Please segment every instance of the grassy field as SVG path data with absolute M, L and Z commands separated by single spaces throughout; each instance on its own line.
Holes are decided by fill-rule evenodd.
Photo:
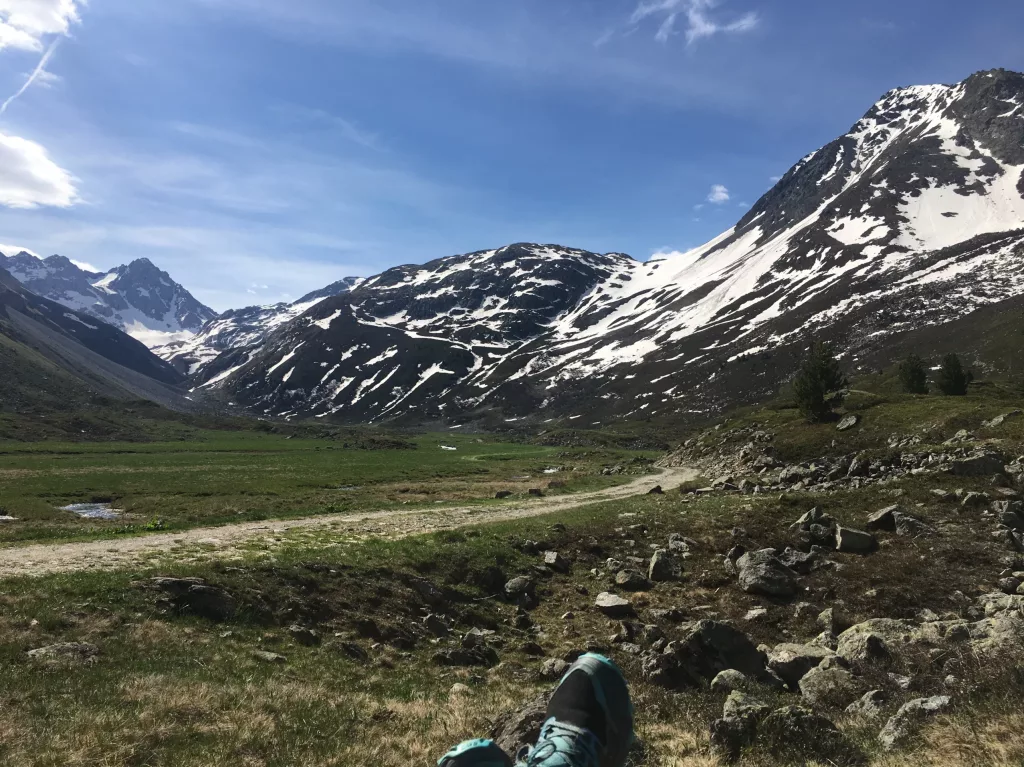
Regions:
M 136 533 L 156 529 L 171 530 L 233 522 L 433 504 L 442 501 L 488 502 L 499 489 L 524 495 L 531 487 L 557 493 L 596 489 L 623 481 L 623 476 L 600 476 L 600 468 L 656 454 L 612 449 L 571 448 L 498 442 L 489 438 L 449 433 L 412 437 L 404 449 L 362 449 L 341 439 L 307 439 L 255 432 L 205 431 L 183 442 L 111 443 L 0 442 L 0 513 L 18 519 L 0 523 L 0 541 L 19 541 Z M 60 508 L 73 504 L 105 502 L 124 512 L 120 519 L 105 521 L 83 519 Z M 566 483 L 561 489 L 545 490 L 550 481 Z
M 682 579 L 632 597 L 642 614 L 655 607 L 677 607 L 689 620 L 712 618 L 743 627 L 754 641 L 807 640 L 816 633 L 812 612 L 795 612 L 791 603 L 745 595 L 730 585 L 718 562 L 737 524 L 758 540 L 769 544 L 803 508 L 819 502 L 842 521 L 853 523 L 892 495 L 882 490 L 792 501 L 730 497 L 641 497 L 514 524 L 500 524 L 392 541 L 371 540 L 316 547 L 299 538 L 232 563 L 181 564 L 169 559 L 147 572 L 89 573 L 7 581 L 0 599 L 0 760 L 9 765 L 132 765 L 194 767 L 221 764 L 275 767 L 431 764 L 447 746 L 464 738 L 487 734 L 498 712 L 521 705 L 550 685 L 537 676 L 541 660 L 593 646 L 613 654 L 631 680 L 648 766 L 701 767 L 722 764 L 708 747 L 708 726 L 721 710 L 722 696 L 701 688 L 675 694 L 643 682 L 638 659 L 609 639 L 620 628 L 592 609 L 594 594 L 608 588 L 609 574 L 590 571 L 680 533 L 698 542 Z M 948 598 L 953 590 L 979 594 L 998 571 L 995 551 L 967 528 L 942 543 L 894 539 L 872 558 L 842 555 L 843 573 L 823 571 L 810 577 L 804 599 L 815 605 L 842 603 L 855 621 L 883 614 L 905 618 L 924 608 L 944 613 L 958 608 Z M 1001 665 L 966 689 L 952 713 L 926 728 L 909 753 L 880 755 L 871 725 L 829 712 L 871 764 L 943 767 L 966 764 L 1019 765 L 1024 757 L 1024 679 Z M 493 596 L 508 576 L 536 572 L 537 556 L 522 552 L 526 539 L 547 540 L 574 563 L 570 573 L 539 577 L 539 602 L 526 625 L 517 622 L 515 606 Z M 238 609 L 221 621 L 174 610 L 159 592 L 144 587 L 148 576 L 200 577 L 233 595 Z M 450 669 L 431 661 L 437 649 L 453 646 L 471 628 L 494 630 L 500 665 Z M 879 670 L 915 676 L 912 697 L 944 690 L 942 676 L 956 668 L 952 658 L 942 670 L 925 659 Z M 908 503 L 923 503 L 929 522 L 968 525 L 956 508 L 934 502 L 928 483 L 918 479 L 904 487 Z M 88 642 L 99 650 L 93 660 L 30 659 L 25 651 L 57 642 Z M 434 639 L 423 628 L 422 617 L 443 612 L 452 623 L 453 639 Z M 443 604 L 426 600 L 414 586 L 415 578 L 426 578 L 443 592 Z M 754 751 L 744 757 L 744 765 L 780 764 L 776 755 Z M 298 641 L 294 625 L 315 630 L 316 642 Z M 768 609 L 760 622 L 743 620 L 752 606 Z M 792 703 L 795 697 L 773 694 L 776 705 Z M 678 629 L 670 622 L 659 621 L 670 638 Z M 258 651 L 281 656 L 266 661 Z

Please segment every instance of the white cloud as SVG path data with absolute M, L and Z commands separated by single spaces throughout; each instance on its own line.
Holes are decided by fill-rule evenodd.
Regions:
M 721 204 L 727 202 L 730 198 L 730 194 L 727 188 L 721 184 L 714 184 L 711 189 L 707 197 L 707 201 L 714 204 Z
M 93 272 L 101 272 L 104 271 L 95 266 L 87 262 L 74 259 L 69 259 L 69 261 L 77 267 L 86 271 Z
M 29 140 L 0 133 L 0 205 L 21 209 L 35 208 L 41 205 L 61 207 L 69 207 L 79 200 L 73 177 L 51 160 L 43 146 Z
M 9 256 L 13 256 L 21 252 L 25 252 L 37 258 L 42 258 L 38 253 L 31 249 L 23 246 L 10 244 L 0 243 L 0 253 Z
M 710 14 L 717 4 L 717 0 L 648 0 L 638 5 L 631 17 L 630 22 L 635 25 L 651 17 L 664 17 L 661 22 L 655 35 L 656 40 L 663 43 L 668 41 L 676 33 L 676 24 L 680 16 L 685 17 L 686 25 L 684 32 L 687 45 L 692 45 L 701 39 L 711 37 L 717 34 L 732 34 L 750 31 L 757 27 L 759 18 L 756 12 L 749 12 L 730 22 L 724 22 L 712 18 Z
M 45 35 L 60 34 L 67 34 L 71 24 L 78 21 L 78 3 L 74 0 L 0 0 L 0 23 L 25 33 L 37 39 Z
M 773 183 L 774 183 L 778 182 L 781 178 L 782 177 L 778 175 L 774 175 L 770 177 L 769 176 L 769 181 Z

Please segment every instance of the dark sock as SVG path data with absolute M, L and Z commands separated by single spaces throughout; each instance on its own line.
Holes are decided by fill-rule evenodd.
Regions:
M 594 733 L 603 745 L 606 741 L 606 732 L 605 713 L 598 703 L 589 675 L 583 671 L 576 671 L 561 683 L 549 703 L 547 711 L 549 717 L 586 729 Z

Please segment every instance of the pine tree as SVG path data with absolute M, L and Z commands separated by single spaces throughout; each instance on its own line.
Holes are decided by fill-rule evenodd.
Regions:
M 942 394 L 960 396 L 967 394 L 969 384 L 973 379 L 973 374 L 969 371 L 965 370 L 958 356 L 954 353 L 949 353 L 943 359 L 942 366 L 937 377 L 937 384 Z
M 899 375 L 904 392 L 923 394 L 928 394 L 927 375 L 926 367 L 923 360 L 915 354 L 910 354 L 899 366 Z
M 806 418 L 813 422 L 826 420 L 832 413 L 832 403 L 828 398 L 829 394 L 845 387 L 848 383 L 831 346 L 828 342 L 813 342 L 794 380 L 793 386 L 797 405 Z

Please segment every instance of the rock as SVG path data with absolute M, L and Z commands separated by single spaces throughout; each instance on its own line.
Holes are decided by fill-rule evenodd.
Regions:
M 1006 594 L 1016 594 L 1024 580 L 1020 579 L 1019 577 L 1010 577 L 1002 578 L 996 583 L 999 590 Z
M 805 764 L 809 761 L 822 764 L 847 765 L 862 763 L 864 757 L 858 750 L 838 729 L 831 721 L 803 707 L 790 705 L 773 712 L 763 719 L 758 726 L 758 741 L 763 748 L 784 763 L 796 763 Z
M 765 549 L 754 552 L 749 552 L 740 557 L 736 564 L 739 571 L 739 586 L 746 593 L 777 597 L 790 597 L 798 592 L 796 574 L 776 557 L 774 549 Z
M 990 453 L 978 453 L 965 458 L 953 461 L 950 465 L 950 472 L 957 476 L 969 476 L 973 477 L 991 475 L 1004 472 L 1005 457 L 1000 454 Z
M 806 531 L 810 530 L 811 526 L 817 524 L 830 528 L 834 527 L 836 523 L 835 519 L 822 511 L 820 507 L 814 507 L 804 514 L 795 522 L 789 528 L 795 531 L 799 530 Z
M 896 513 L 903 511 L 899 505 L 893 505 L 882 509 L 869 515 L 866 525 L 866 529 L 870 531 L 879 530 L 895 531 L 896 527 Z
M 749 610 L 744 616 L 744 621 L 753 621 L 762 619 L 768 615 L 768 610 L 762 607 L 757 607 Z
M 616 585 L 628 591 L 644 591 L 650 589 L 651 583 L 640 573 L 634 570 L 627 570 L 619 571 L 615 578 Z
M 714 748 L 722 753 L 730 760 L 735 760 L 743 748 L 754 741 L 759 722 L 771 712 L 770 708 L 758 699 L 740 691 L 731 692 L 724 705 L 722 718 L 712 723 L 711 730 L 711 743 Z
M 542 679 L 549 680 L 556 680 L 561 679 L 568 670 L 571 664 L 559 658 L 552 658 L 545 661 L 541 666 L 540 675 Z
M 317 632 L 309 628 L 296 625 L 291 625 L 288 630 L 289 635 L 297 642 L 305 646 L 314 646 L 320 644 L 321 639 Z
M 332 649 L 336 649 L 357 662 L 364 663 L 369 660 L 369 655 L 363 647 L 354 642 L 342 642 L 331 645 Z
M 850 414 L 840 420 L 836 427 L 837 431 L 843 432 L 855 427 L 859 421 L 859 417 L 854 414 Z
M 656 684 L 671 689 L 697 686 L 713 678 L 720 672 L 727 669 L 735 669 L 751 679 L 765 684 L 778 685 L 777 681 L 767 670 L 765 656 L 744 633 L 728 625 L 710 620 L 702 620 L 694 624 L 683 640 L 668 643 L 661 653 L 652 652 L 645 655 L 642 666 L 644 677 Z
M 804 698 L 814 707 L 845 708 L 865 693 L 866 685 L 863 681 L 836 663 L 828 663 L 812 669 L 799 681 L 799 689 Z
M 492 667 L 500 661 L 494 649 L 489 647 L 485 643 L 481 642 L 470 647 L 462 647 L 439 651 L 432 658 L 434 665 L 459 667 L 474 666 Z
M 818 561 L 818 556 L 814 553 L 807 553 L 796 550 L 791 547 L 787 547 L 778 558 L 785 566 L 797 573 L 805 575 L 811 573 Z
M 409 580 L 409 584 L 423 599 L 428 605 L 436 607 L 442 607 L 446 605 L 447 601 L 442 591 L 435 585 L 429 581 L 423 578 L 414 577 Z
M 891 652 L 908 643 L 913 637 L 916 626 L 910 622 L 891 619 L 872 619 L 851 627 L 840 634 L 836 653 L 842 658 L 852 663 L 861 663 L 888 658 Z
M 925 720 L 948 709 L 951 701 L 948 696 L 935 696 L 928 698 L 920 698 L 912 700 L 900 707 L 896 714 L 890 718 L 879 734 L 878 739 L 883 749 L 887 751 L 891 751 L 906 743 L 916 732 L 921 723 Z
M 897 535 L 909 537 L 915 537 L 935 533 L 932 528 L 919 519 L 911 515 L 903 513 L 897 513 L 895 516 Z
M 796 689 L 801 679 L 812 669 L 818 666 L 822 661 L 835 655 L 833 651 L 820 646 L 785 643 L 776 646 L 768 655 L 768 667 L 792 689 Z
M 516 755 L 525 746 L 533 747 L 539 737 L 542 724 L 547 718 L 547 706 L 550 693 L 544 693 L 521 708 L 506 712 L 498 716 L 491 731 L 491 739 L 507 754 Z
M 556 571 L 564 574 L 569 572 L 571 568 L 570 561 L 556 551 L 551 550 L 546 552 L 544 556 L 544 563 Z
M 495 498 L 500 500 L 508 498 L 514 494 L 510 491 L 504 490 L 503 491 L 499 491 L 495 494 Z
M 94 644 L 78 642 L 63 642 L 30 650 L 26 653 L 29 658 L 36 660 L 52 660 L 85 663 L 93 662 L 99 653 L 99 648 Z
M 505 584 L 504 589 L 505 595 L 511 599 L 515 599 L 526 596 L 532 596 L 535 591 L 535 582 L 530 578 L 526 576 L 519 576 L 510 580 Z
M 816 621 L 818 626 L 824 631 L 838 636 L 840 634 L 852 625 L 852 621 L 841 611 L 835 608 L 827 608 L 818 615 Z
M 257 660 L 268 663 L 282 664 L 286 662 L 287 658 L 283 655 L 269 651 L 259 650 L 253 651 L 253 657 Z
M 664 491 L 660 485 L 657 485 L 649 490 L 647 494 L 650 495 L 663 495 Z
M 631 616 L 634 612 L 633 607 L 629 601 L 617 595 L 607 592 L 602 592 L 597 597 L 595 603 L 595 607 L 608 617 L 613 618 L 621 618 Z
M 873 534 L 837 525 L 835 536 L 835 546 L 838 551 L 851 553 L 866 554 L 874 551 L 877 547 L 877 540 Z
M 981 422 L 983 427 L 992 428 L 1000 426 L 1007 420 L 1013 417 L 1021 414 L 1022 410 L 1014 410 L 1007 413 L 996 416 L 990 420 Z
M 749 692 L 754 686 L 752 682 L 741 672 L 734 669 L 725 669 L 717 674 L 711 681 L 710 689 L 714 692 L 725 693 L 729 693 L 735 690 Z
M 449 626 L 441 616 L 431 613 L 426 616 L 423 620 L 423 626 L 429 633 L 435 637 L 442 638 L 448 636 L 450 632 Z
M 147 581 L 148 585 L 169 594 L 168 600 L 175 611 L 184 614 L 189 614 L 219 622 L 231 618 L 235 613 L 237 608 L 236 601 L 227 591 L 220 587 L 211 585 L 199 578 L 182 578 L 156 577 Z
M 879 690 L 870 690 L 846 708 L 845 713 L 852 715 L 862 717 L 866 719 L 874 719 L 880 716 L 886 703 L 886 697 L 883 691 Z
M 666 550 L 658 549 L 653 554 L 650 561 L 648 569 L 648 579 L 655 582 L 673 580 L 678 577 L 678 567 L 674 558 Z
M 532 488 L 528 490 L 528 494 L 532 497 L 543 497 L 543 491 L 538 488 Z

